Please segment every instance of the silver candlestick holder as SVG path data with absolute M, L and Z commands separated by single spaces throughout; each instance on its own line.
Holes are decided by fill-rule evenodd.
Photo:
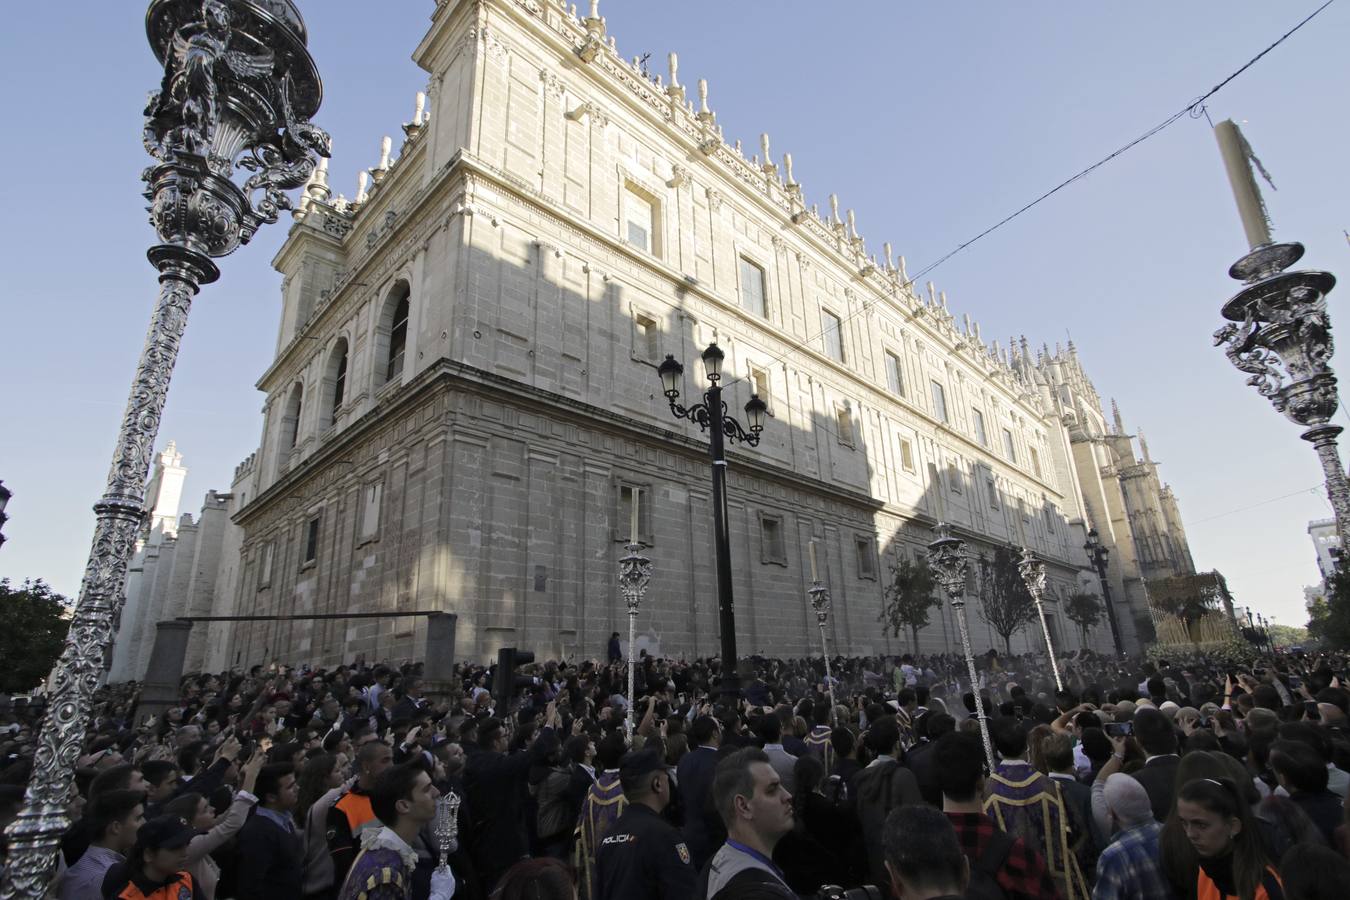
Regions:
M 1024 546 L 1021 550 L 1021 555 L 1018 565 L 1019 572 L 1033 600 L 1038 613 L 1047 651 L 1057 690 L 1062 692 L 1064 688 L 1052 641 L 1051 635 L 1043 606 L 1043 599 L 1046 583 L 1045 563 L 1038 559 L 1030 549 Z
M 827 689 L 830 700 L 830 714 L 832 727 L 836 722 L 836 708 L 834 688 L 827 642 L 826 627 L 831 607 L 831 599 L 828 589 L 818 579 L 809 590 L 810 603 L 818 624 L 821 639 Z
M 437 868 L 447 867 L 447 857 L 458 849 L 458 814 L 461 798 L 452 791 L 436 801 L 436 817 L 433 822 L 433 836 L 436 840 L 438 853 Z
M 639 609 L 651 578 L 652 564 L 650 559 L 641 554 L 643 544 L 635 541 L 626 544 L 628 553 L 620 559 L 619 584 L 626 605 L 629 624 L 628 660 L 628 707 L 625 727 L 628 746 L 632 748 L 636 704 L 635 691 L 636 621 Z

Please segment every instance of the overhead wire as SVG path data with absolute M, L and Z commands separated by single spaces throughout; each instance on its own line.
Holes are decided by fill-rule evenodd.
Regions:
M 1067 178 L 1010 214 L 960 244 L 920 270 L 901 285 L 901 290 L 910 289 L 918 281 L 952 258 L 1072 184 L 1084 178 L 1104 165 L 1156 135 L 1187 115 L 1198 115 L 1197 109 L 1208 118 L 1205 102 L 1298 31 L 1336 0 L 1327 0 L 1295 25 L 1233 72 L 1178 111 L 1111 153 Z M 824 328 L 807 339 L 792 341 L 789 349 L 774 357 L 771 364 L 784 361 L 792 354 L 817 340 L 830 329 Z M 864 300 L 857 309 L 840 319 L 840 325 L 871 309 L 876 300 Z M 723 387 L 743 381 L 745 376 L 739 376 Z

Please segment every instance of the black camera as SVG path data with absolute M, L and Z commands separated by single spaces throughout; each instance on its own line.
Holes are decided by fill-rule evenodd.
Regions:
M 885 895 L 880 888 L 874 885 L 864 885 L 854 888 L 846 889 L 837 885 L 822 885 L 816 896 L 817 900 L 884 900 Z

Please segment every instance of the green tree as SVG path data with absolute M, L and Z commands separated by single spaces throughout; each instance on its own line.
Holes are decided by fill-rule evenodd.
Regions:
M 918 631 L 929 624 L 929 610 L 942 602 L 935 595 L 936 582 L 926 562 L 904 559 L 890 566 L 891 580 L 885 591 L 885 597 L 879 620 L 896 637 L 906 627 L 911 631 L 913 652 L 918 652 Z
M 1334 574 L 1326 580 L 1326 597 L 1317 599 L 1310 610 L 1310 617 L 1307 628 L 1309 636 L 1323 644 L 1336 648 L 1350 648 L 1350 580 L 1343 576 Z
M 1277 647 L 1285 648 L 1307 644 L 1309 637 L 1308 629 L 1285 625 L 1271 624 L 1269 628 L 1270 637 Z
M 1076 592 L 1066 599 L 1063 605 L 1065 615 L 1079 627 L 1083 645 L 1088 645 L 1088 632 L 1099 624 L 1105 611 L 1101 598 L 1095 594 L 1084 592 Z
M 992 557 L 982 553 L 978 558 L 978 592 L 981 602 L 981 616 L 1005 641 L 1005 651 L 1011 656 L 1011 635 L 1038 617 L 1034 601 L 1017 567 L 1018 553 L 1016 547 L 997 547 Z
M 46 678 L 61 652 L 70 623 L 70 601 L 56 593 L 42 580 L 25 580 L 20 588 L 13 588 L 8 579 L 0 579 L 0 633 L 0 659 L 5 661 L 0 668 L 0 692 L 19 693 L 30 691 Z

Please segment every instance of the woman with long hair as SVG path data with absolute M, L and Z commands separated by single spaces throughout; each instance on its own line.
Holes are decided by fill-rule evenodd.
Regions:
M 1196 900 L 1195 872 L 1198 862 L 1195 850 L 1178 819 L 1175 801 L 1159 837 L 1159 843 L 1162 868 L 1178 900 Z M 1193 780 L 1206 778 L 1217 779 L 1227 777 L 1228 771 L 1219 754 L 1202 751 L 1192 751 L 1182 756 L 1177 770 L 1176 783 L 1178 789 Z
M 300 772 L 295 820 L 300 823 L 304 844 L 304 877 L 302 888 L 305 898 L 326 898 L 337 889 L 335 872 L 327 844 L 327 818 L 329 811 L 354 780 L 344 781 L 345 759 L 341 754 L 321 753 L 306 760 Z
M 1176 816 L 1197 857 L 1195 888 L 1197 900 L 1283 900 L 1284 894 L 1279 877 L 1267 856 L 1248 803 L 1238 785 L 1230 778 L 1197 778 L 1183 785 L 1177 794 Z
M 490 900 L 575 900 L 576 896 L 570 869 L 561 861 L 547 857 L 525 860 L 517 863 L 508 870 L 490 896 Z

